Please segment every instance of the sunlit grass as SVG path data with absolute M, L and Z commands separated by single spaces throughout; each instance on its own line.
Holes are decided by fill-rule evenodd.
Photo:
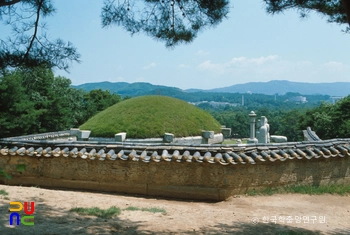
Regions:
M 9 193 L 4 190 L 0 190 L 0 195 L 7 196 L 8 194 Z
M 81 215 L 91 215 L 96 216 L 100 218 L 110 218 L 116 215 L 119 215 L 121 212 L 120 208 L 118 208 L 114 206 L 104 210 L 97 207 L 88 208 L 84 208 L 80 207 L 70 209 L 70 212 L 75 212 Z
M 271 195 L 275 194 L 292 193 L 307 194 L 312 195 L 333 194 L 342 195 L 346 195 L 350 194 L 350 185 L 337 185 L 334 184 L 330 185 L 323 185 L 319 186 L 305 185 L 293 185 L 282 187 L 267 187 L 262 189 L 256 190 L 249 190 L 246 194 L 250 196 L 261 195 Z
M 326 193 L 331 194 L 346 195 L 350 193 L 350 185 L 337 185 L 333 184 L 331 185 L 311 186 L 303 185 L 289 186 L 284 188 L 284 190 L 288 193 L 293 193 L 308 194 L 313 195 L 328 194 Z
M 148 208 L 140 208 L 132 206 L 130 206 L 122 210 L 133 211 L 145 211 L 153 213 L 159 213 L 166 214 L 166 210 L 165 210 L 161 208 L 154 207 Z
M 289 230 L 291 231 L 287 231 L 283 232 L 277 234 L 280 235 L 317 235 L 321 233 L 317 232 L 310 231 L 306 232 L 300 232 Z
M 132 206 L 130 206 L 122 210 L 131 211 L 137 211 L 142 210 L 140 208 Z

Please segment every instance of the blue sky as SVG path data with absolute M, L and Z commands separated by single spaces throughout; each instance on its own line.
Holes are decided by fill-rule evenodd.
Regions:
M 223 87 L 249 82 L 279 80 L 285 80 L 316 83 L 323 82 L 349 81 L 350 67 L 350 34 L 345 34 L 341 31 L 345 26 L 327 23 L 324 17 L 312 13 L 308 19 L 300 19 L 297 12 L 291 11 L 273 16 L 266 14 L 262 0 L 234 0 L 230 2 L 232 7 L 227 19 L 215 28 L 209 29 L 200 33 L 193 43 L 178 46 L 173 49 L 167 49 L 162 42 L 158 42 L 142 34 L 131 35 L 118 26 L 106 28 L 101 28 L 100 12 L 103 1 L 73 0 L 57 0 L 53 2 L 57 8 L 57 12 L 53 17 L 47 18 L 49 36 L 53 38 L 59 37 L 74 44 L 82 56 L 80 64 L 73 63 L 69 75 L 63 71 L 55 70 L 55 74 L 70 78 L 74 85 L 90 82 L 110 81 L 115 82 L 147 82 L 157 85 L 162 85 L 178 87 L 182 89 L 194 88 L 207 89 Z

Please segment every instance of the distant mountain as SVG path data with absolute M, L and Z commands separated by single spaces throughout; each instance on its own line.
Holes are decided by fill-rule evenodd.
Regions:
M 240 93 L 246 93 L 248 92 L 265 94 L 269 95 L 276 94 L 284 94 L 288 92 L 296 92 L 305 95 L 313 95 L 318 94 L 334 96 L 346 96 L 350 94 L 350 82 L 319 83 L 314 83 L 294 82 L 283 80 L 273 80 L 268 82 L 253 82 L 242 84 L 237 84 L 232 86 L 207 90 L 204 91 L 209 92 L 217 92 Z
M 252 82 L 243 84 L 239 84 L 227 87 L 211 89 L 209 90 L 194 89 L 182 90 L 178 88 L 158 85 L 153 85 L 149 83 L 141 82 L 134 83 L 118 82 L 113 83 L 111 82 L 102 82 L 81 84 L 73 87 L 89 91 L 95 89 L 109 90 L 123 96 L 159 95 L 166 95 L 181 98 L 192 96 L 191 97 L 195 96 L 195 93 L 201 92 L 210 93 L 247 93 L 247 92 L 270 95 L 277 94 L 283 95 L 289 92 L 298 93 L 304 95 L 315 95 L 317 94 L 335 96 L 346 96 L 350 94 L 350 82 L 319 83 L 310 83 L 294 82 L 282 80 L 274 80 L 267 82 Z
M 185 92 L 193 93 L 197 92 L 201 92 L 205 91 L 206 93 L 207 90 L 198 89 L 193 88 L 185 90 Z
M 118 90 L 128 86 L 130 84 L 126 82 L 119 82 L 113 83 L 105 81 L 104 82 L 86 83 L 80 85 L 72 86 L 78 89 L 82 89 L 89 92 L 89 91 L 97 89 L 108 90 L 113 91 L 116 89 Z
M 114 92 L 123 96 L 130 96 L 153 95 L 169 95 L 169 94 L 173 95 L 184 92 L 179 88 L 157 85 L 153 85 L 149 83 L 141 82 L 134 83 L 118 82 L 113 83 L 111 82 L 98 82 L 96 83 L 87 83 L 79 85 L 73 87 L 84 90 L 89 91 L 96 89 L 108 90 Z

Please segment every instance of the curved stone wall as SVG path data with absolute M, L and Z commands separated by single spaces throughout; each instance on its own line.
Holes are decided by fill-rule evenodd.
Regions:
M 350 139 L 335 139 L 335 140 L 262 145 L 199 145 L 195 146 L 183 145 L 118 145 L 110 143 L 73 142 L 69 143 L 56 141 L 0 141 L 0 168 L 14 177 L 10 180 L 2 178 L 0 183 L 15 185 L 36 185 L 44 187 L 80 189 L 180 198 L 217 201 L 224 200 L 232 195 L 244 193 L 248 190 L 294 184 L 324 185 L 329 184 L 350 184 Z M 16 169 L 16 164 L 26 164 L 26 171 L 19 173 Z

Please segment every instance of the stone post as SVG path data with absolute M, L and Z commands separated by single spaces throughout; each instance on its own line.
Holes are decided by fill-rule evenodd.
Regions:
M 170 143 L 174 141 L 174 134 L 170 133 L 165 133 L 163 138 L 163 142 L 168 143 Z
M 91 131 L 87 130 L 79 130 L 77 134 L 77 140 L 80 141 L 88 141 Z
M 224 138 L 228 138 L 231 137 L 231 128 L 222 127 L 221 130 L 222 133 Z
M 124 142 L 126 139 L 126 134 L 128 133 L 124 132 L 119 133 L 115 134 L 115 141 L 118 142 Z
M 247 142 L 250 143 L 257 143 L 258 141 L 255 137 L 255 125 L 256 113 L 255 115 L 254 111 L 251 111 L 249 115 L 250 125 L 250 137 Z
M 214 137 L 214 131 L 202 131 L 202 144 L 207 144 L 209 143 L 209 139 L 213 139 Z

